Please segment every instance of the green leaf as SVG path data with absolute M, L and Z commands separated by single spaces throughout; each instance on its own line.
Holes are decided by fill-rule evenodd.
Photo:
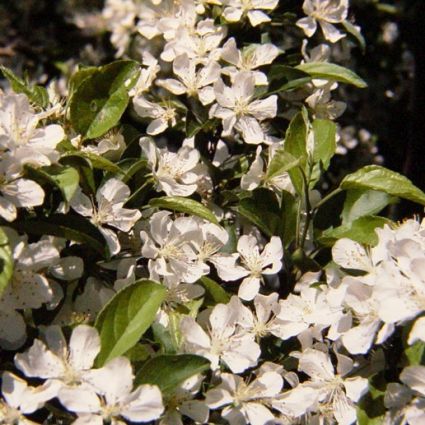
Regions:
M 90 66 L 86 66 L 88 67 L 82 67 L 70 77 L 69 82 L 69 90 L 70 96 L 72 96 L 85 79 L 93 75 L 100 72 L 98 67 Z
M 347 191 L 346 197 L 341 215 L 343 225 L 348 224 L 361 217 L 370 215 L 374 215 L 378 213 L 395 199 L 389 195 L 383 192 L 371 190 L 354 189 Z
M 1 65 L 0 66 L 0 70 L 9 82 L 13 91 L 16 93 L 22 93 L 26 95 L 31 102 L 43 108 L 45 108 L 48 104 L 48 96 L 47 91 L 44 87 L 36 85 L 29 85 L 28 83 L 17 76 L 9 69 Z
M 347 33 L 349 33 L 356 40 L 362 51 L 364 54 L 366 47 L 366 42 L 363 36 L 356 26 L 355 26 L 350 22 L 347 20 L 343 20 L 342 24 Z
M 63 199 L 67 202 L 69 202 L 73 196 L 79 185 L 79 175 L 78 170 L 70 166 L 51 165 L 51 166 L 38 168 L 26 167 L 31 175 L 38 177 L 50 183 L 55 186 L 61 191 Z
M 378 243 L 378 237 L 375 232 L 375 228 L 382 227 L 386 224 L 392 224 L 391 220 L 377 216 L 368 216 L 366 217 L 361 217 L 348 224 L 339 226 L 340 227 L 328 229 L 321 233 L 320 237 L 317 240 L 324 245 L 331 246 L 339 239 L 344 238 L 348 238 L 363 244 L 374 246 Z
M 87 219 L 78 215 L 64 214 L 55 214 L 48 217 L 41 217 L 30 219 L 26 219 L 20 222 L 18 221 L 13 222 L 10 226 L 18 230 L 29 234 L 41 236 L 48 235 L 60 237 L 64 238 L 68 240 L 86 244 L 101 255 L 106 258 L 110 256 L 105 239 L 100 231 Z
M 367 189 L 385 192 L 390 195 L 400 197 L 420 204 L 425 205 L 425 193 L 415 186 L 413 184 L 410 180 L 402 175 L 378 165 L 370 165 L 364 167 L 357 171 L 346 176 L 342 181 L 340 185 L 341 189 Z
M 296 158 L 307 158 L 307 150 L 306 145 L 308 130 L 308 118 L 305 112 L 301 111 L 294 116 L 291 121 L 286 132 L 285 139 L 285 148 L 286 152 L 290 154 Z
M 386 383 L 381 374 L 378 374 L 369 379 L 369 392 L 362 397 L 357 405 L 357 417 L 359 425 L 380 425 L 384 423 L 384 417 L 386 410 L 384 404 L 384 400 Z
M 96 361 L 97 366 L 100 367 L 110 360 L 125 353 L 135 345 L 154 321 L 157 312 L 166 295 L 166 287 L 148 280 L 140 280 L 117 293 L 106 305 L 99 314 L 96 320 L 95 326 L 99 333 L 101 340 L 101 349 Z
M 296 227 L 297 217 L 298 213 L 297 202 L 294 196 L 290 193 L 286 191 L 282 191 L 281 194 L 282 197 L 281 208 L 282 226 L 281 224 L 282 231 L 281 233 L 282 241 L 285 247 L 288 247 L 295 238 L 296 234 Z
M 279 176 L 288 171 L 299 165 L 301 159 L 295 157 L 286 151 L 285 147 L 280 147 L 276 152 L 271 161 L 268 167 L 266 176 L 266 180 L 271 180 L 274 176 Z
M 336 124 L 329 120 L 321 119 L 315 119 L 312 124 L 314 135 L 314 140 L 313 159 L 314 163 L 318 163 L 322 164 L 324 170 L 328 169 L 331 159 L 335 153 L 336 147 Z
M 137 373 L 135 380 L 135 385 L 148 384 L 157 385 L 163 394 L 172 394 L 180 384 L 190 377 L 208 370 L 210 366 L 210 362 L 203 357 L 190 354 L 182 354 L 180 355 L 161 355 L 154 357 L 146 362 L 143 366 Z
M 230 300 L 230 294 L 224 290 L 222 286 L 213 280 L 206 276 L 202 276 L 198 282 L 204 288 L 206 292 L 205 297 L 205 304 L 208 306 L 213 306 L 220 303 L 227 304 Z
M 363 88 L 367 87 L 367 83 L 355 73 L 349 69 L 335 64 L 324 62 L 307 62 L 309 63 L 304 63 L 297 66 L 296 69 L 303 71 L 310 75 L 313 78 L 319 79 L 323 79 L 340 82 L 353 85 L 359 88 Z
M 113 62 L 100 68 L 98 72 L 93 73 L 83 80 L 74 93 L 70 101 L 70 118 L 72 125 L 77 132 L 90 139 L 101 136 L 117 124 L 125 110 L 129 101 L 128 91 L 132 88 L 137 80 L 140 70 L 138 62 L 126 60 Z
M 264 233 L 269 237 L 279 234 L 280 222 L 280 212 L 278 203 L 274 193 L 264 188 L 260 188 L 253 191 L 250 196 L 241 200 L 237 209 L 238 213 L 255 225 Z
M 152 207 L 155 207 L 161 209 L 166 209 L 198 216 L 207 220 L 215 224 L 218 224 L 218 221 L 214 214 L 206 207 L 200 203 L 191 199 L 183 197 L 175 196 L 168 196 L 166 197 L 156 198 L 151 200 L 148 204 Z
M 292 90 L 303 86 L 311 81 L 310 75 L 304 72 L 294 68 L 284 65 L 277 64 L 279 65 L 272 65 L 268 74 L 269 86 L 269 90 L 267 91 L 267 95 L 275 94 L 280 92 Z
M 411 365 L 424 365 L 425 367 L 425 343 L 421 341 L 416 341 L 413 345 L 405 347 L 405 354 L 408 360 L 410 366 Z
M 14 265 L 13 255 L 9 245 L 8 238 L 5 232 L 0 227 L 0 298 L 11 279 L 13 275 Z
M 62 156 L 62 158 L 71 157 L 80 157 L 89 160 L 93 167 L 94 168 L 103 170 L 108 171 L 113 173 L 124 174 L 124 171 L 118 166 L 109 160 L 103 157 L 90 152 L 77 151 L 73 151 L 67 153 Z

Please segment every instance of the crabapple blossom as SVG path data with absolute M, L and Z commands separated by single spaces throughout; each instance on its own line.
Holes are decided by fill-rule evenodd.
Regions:
M 228 0 L 226 3 L 227 7 L 223 10 L 223 15 L 226 20 L 230 22 L 239 22 L 243 16 L 247 16 L 251 25 L 255 27 L 272 19 L 262 10 L 272 11 L 278 4 L 278 0 Z

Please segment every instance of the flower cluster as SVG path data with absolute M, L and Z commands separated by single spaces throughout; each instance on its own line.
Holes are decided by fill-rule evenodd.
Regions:
M 425 397 L 425 222 L 410 218 L 399 225 L 378 214 L 398 197 L 425 205 L 425 194 L 405 177 L 378 165 L 369 165 L 337 181 L 328 171 L 333 156 L 347 151 L 347 133 L 334 122 L 346 109 L 338 94 L 345 83 L 361 88 L 367 85 L 356 73 L 332 62 L 343 42 L 352 49 L 360 29 L 347 22 L 348 0 L 306 0 L 293 10 L 277 0 L 107 0 L 101 15 L 119 60 L 100 67 L 81 67 L 67 80 L 60 80 L 66 88 L 60 93 L 30 84 L 2 68 L 14 91 L 0 92 L 0 340 L 2 363 L 0 424 L 96 424 L 154 423 L 159 425 L 204 424 L 257 425 L 352 424 L 370 417 L 369 402 L 378 392 L 382 423 L 423 424 Z

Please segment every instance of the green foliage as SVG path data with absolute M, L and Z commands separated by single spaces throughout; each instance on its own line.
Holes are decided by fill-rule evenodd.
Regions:
M 209 209 L 200 203 L 194 200 L 188 198 L 177 196 L 169 196 L 165 197 L 157 198 L 151 200 L 149 203 L 150 206 L 161 209 L 166 209 L 174 211 L 179 212 L 195 215 L 200 217 L 215 224 L 218 224 L 217 218 L 215 216 Z
M 336 124 L 329 120 L 319 119 L 313 120 L 312 126 L 314 137 L 314 144 L 312 157 L 315 164 L 320 164 L 321 168 L 327 170 L 330 164 L 330 159 L 334 156 L 336 148 Z
M 9 283 L 13 275 L 14 266 L 13 255 L 9 245 L 7 236 L 1 227 L 0 230 L 0 297 Z
M 351 70 L 346 68 L 339 65 L 334 64 L 326 62 L 308 62 L 296 66 L 296 69 L 300 70 L 308 74 L 313 78 L 320 79 L 325 79 L 331 81 L 335 81 L 339 82 L 353 85 L 359 88 L 363 88 L 367 87 L 367 83 Z
M 26 95 L 30 101 L 32 103 L 39 107 L 44 108 L 48 105 L 48 96 L 47 91 L 44 87 L 37 85 L 31 85 L 29 82 L 25 81 L 17 76 L 9 69 L 1 65 L 0 66 L 0 70 L 4 76 L 9 82 L 13 91 L 18 94 L 21 93 Z
M 148 280 L 140 280 L 117 293 L 102 310 L 99 314 L 96 320 L 95 326 L 99 332 L 101 340 L 101 350 L 96 360 L 97 365 L 101 366 L 110 360 L 125 353 L 135 345 L 154 321 L 157 312 L 166 295 L 166 288 L 158 284 Z
M 359 189 L 381 191 L 393 196 L 401 197 L 402 198 L 425 205 L 425 193 L 415 186 L 413 184 L 410 180 L 402 175 L 378 165 L 370 165 L 364 167 L 357 171 L 346 176 L 342 181 L 340 185 L 341 188 L 346 190 L 351 189 Z
M 70 118 L 74 129 L 85 137 L 89 139 L 95 138 L 101 136 L 116 125 L 127 107 L 129 100 L 128 91 L 133 87 L 137 80 L 140 70 L 138 63 L 134 61 L 123 61 L 114 62 L 99 68 L 96 73 L 92 70 L 84 74 L 85 78 L 78 79 L 78 81 L 74 82 L 75 90 L 70 101 Z
M 181 384 L 187 379 L 195 375 L 208 370 L 210 366 L 210 362 L 206 359 L 200 356 L 188 354 L 183 354 L 179 355 L 161 355 L 154 357 L 146 362 L 138 372 L 135 379 L 135 385 L 148 384 L 157 385 L 165 396 L 173 393 L 177 388 Z
M 206 276 L 204 276 L 197 282 L 204 287 L 205 291 L 205 301 L 204 301 L 207 306 L 213 306 L 220 303 L 227 304 L 230 300 L 230 294 L 223 289 L 223 287 L 212 279 Z

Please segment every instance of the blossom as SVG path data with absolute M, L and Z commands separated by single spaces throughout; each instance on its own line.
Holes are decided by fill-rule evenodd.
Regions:
M 117 357 L 107 363 L 104 367 L 87 372 L 86 378 L 93 388 L 83 389 L 73 389 L 65 388 L 60 395 L 60 401 L 67 409 L 78 414 L 78 418 L 73 424 L 102 424 L 104 419 L 118 425 L 121 417 L 134 422 L 148 422 L 159 418 L 164 409 L 161 392 L 157 386 L 151 385 L 140 385 L 132 391 L 134 377 L 130 361 L 124 357 Z
M 71 207 L 80 214 L 86 217 L 90 217 L 91 222 L 96 225 L 107 241 L 111 254 L 114 255 L 120 251 L 120 245 L 117 236 L 113 230 L 104 227 L 104 225 L 112 226 L 127 233 L 141 217 L 140 211 L 133 209 L 123 208 L 123 206 L 130 196 L 130 191 L 127 185 L 116 178 L 111 178 L 104 183 L 97 191 L 96 196 L 97 207 L 93 201 L 78 188 L 70 202 Z
M 222 373 L 220 376 L 222 382 L 219 386 L 209 390 L 206 394 L 206 402 L 210 409 L 216 409 L 224 407 L 221 414 L 231 425 L 240 424 L 265 425 L 273 422 L 275 417 L 266 405 L 279 393 L 283 385 L 283 380 L 279 373 L 272 371 L 268 371 L 263 373 L 251 382 L 247 384 L 242 377 L 227 373 Z
M 3 372 L 2 377 L 2 383 L 1 390 L 5 401 L 0 400 L 0 422 L 3 424 L 9 424 L 30 425 L 35 423 L 24 416 L 30 414 L 43 407 L 44 403 L 56 395 L 56 386 L 49 383 L 36 387 L 28 386 L 27 382 L 15 375 L 9 372 Z
M 248 18 L 252 26 L 257 26 L 265 22 L 271 21 L 270 17 L 262 10 L 272 11 L 277 5 L 279 0 L 253 0 L 249 1 L 243 0 L 227 0 L 227 7 L 223 10 L 223 15 L 228 22 L 237 22 L 241 20 L 242 16 L 246 15 Z
M 64 132 L 61 126 L 57 124 L 51 124 L 45 127 L 38 127 L 40 120 L 49 114 L 47 113 L 35 114 L 26 95 L 20 94 L 0 95 L 0 150 L 8 151 L 16 164 L 18 173 L 24 164 L 30 164 L 38 167 L 48 165 L 57 161 L 59 157 L 59 153 L 55 149 L 58 143 L 62 141 L 64 137 Z
M 223 129 L 222 136 L 226 137 L 231 135 L 233 128 L 241 131 L 245 142 L 249 144 L 261 144 L 265 137 L 264 132 L 259 122 L 276 116 L 277 112 L 277 96 L 273 95 L 261 100 L 252 100 L 254 95 L 255 85 L 255 76 L 250 72 L 240 72 L 234 77 L 234 81 L 231 87 L 226 86 L 220 78 L 214 84 L 215 95 L 217 103 L 212 106 L 209 113 L 211 117 L 216 117 L 222 119 Z
M 317 30 L 317 22 L 321 26 L 324 36 L 330 42 L 335 43 L 345 36 L 333 24 L 342 22 L 346 20 L 348 12 L 348 0 L 304 0 L 303 7 L 303 11 L 308 17 L 297 20 L 297 26 L 302 28 L 307 37 L 311 37 Z
M 150 135 L 156 135 L 165 131 L 169 125 L 174 126 L 176 125 L 176 109 L 170 105 L 166 105 L 162 106 L 159 104 L 149 101 L 143 96 L 133 97 L 133 105 L 136 112 L 139 116 L 143 117 L 154 118 L 149 124 L 146 131 Z
M 283 247 L 280 238 L 273 236 L 268 244 L 266 244 L 260 255 L 257 239 L 251 235 L 242 235 L 239 239 L 237 248 L 241 261 L 241 265 L 231 264 L 232 260 L 227 256 L 216 257 L 214 263 L 217 269 L 218 274 L 223 280 L 228 281 L 244 278 L 239 288 L 238 296 L 244 300 L 252 300 L 259 291 L 261 279 L 263 274 L 268 275 L 278 273 L 282 266 Z M 234 256 L 233 263 L 238 258 Z
M 171 152 L 165 148 L 161 149 L 157 148 L 153 140 L 147 137 L 140 138 L 140 145 L 144 154 L 148 158 L 148 163 L 151 168 L 158 189 L 163 191 L 170 196 L 189 196 L 195 192 L 198 186 L 197 182 L 200 176 L 199 164 L 200 154 L 196 149 L 185 146 L 179 149 L 177 153 Z
M 240 373 L 248 368 L 256 365 L 261 352 L 260 348 L 254 340 L 254 335 L 241 330 L 237 325 L 237 312 L 232 304 L 217 304 L 213 309 L 209 318 L 209 325 L 206 332 L 192 317 L 186 316 L 181 320 L 180 327 L 183 340 L 184 351 L 188 353 L 198 354 L 210 360 L 212 370 L 217 370 L 220 362 L 224 362 L 233 373 Z
M 196 68 L 197 63 L 195 59 L 189 59 L 188 55 L 185 53 L 176 58 L 173 63 L 173 71 L 179 80 L 173 79 L 158 80 L 157 84 L 165 88 L 174 94 L 179 95 L 186 94 L 190 97 L 198 97 L 200 101 L 203 105 L 207 105 L 213 102 L 215 98 L 214 94 L 214 90 L 211 85 L 220 75 L 220 66 L 216 61 L 211 61 L 199 70 Z

